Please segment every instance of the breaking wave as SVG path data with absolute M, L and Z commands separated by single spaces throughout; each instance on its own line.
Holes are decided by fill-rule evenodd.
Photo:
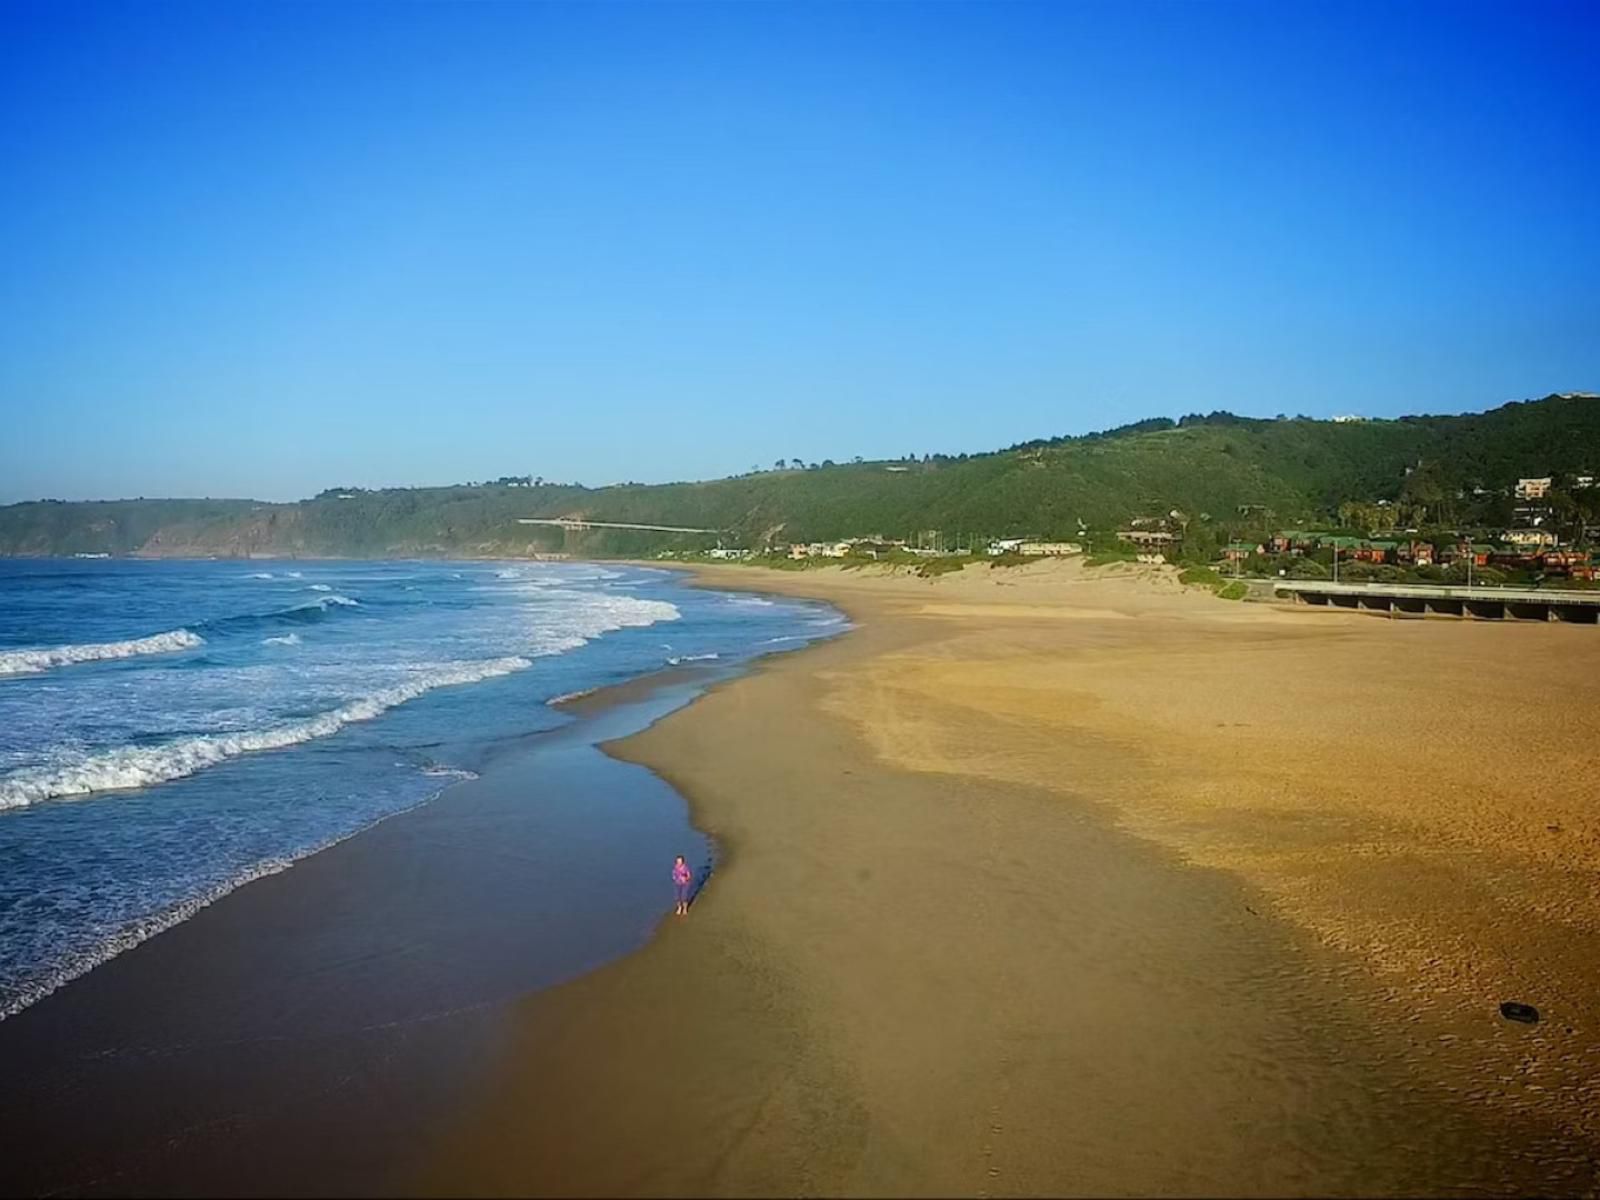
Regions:
M 22 769 L 0 777 L 0 810 L 23 807 L 44 801 L 105 791 L 138 788 L 185 777 L 230 758 L 257 751 L 277 749 L 331 735 L 352 723 L 367 720 L 436 688 L 476 682 L 530 667 L 530 659 L 515 656 L 484 661 L 443 664 L 421 671 L 408 680 L 313 717 L 256 730 L 192 736 L 155 746 L 127 746 L 86 757 L 75 763 Z
M 671 602 L 573 592 L 573 598 L 582 602 L 553 628 L 533 630 L 521 654 L 486 660 L 445 663 L 421 668 L 404 681 L 315 716 L 251 730 L 190 736 L 157 745 L 125 746 L 84 756 L 75 761 L 23 768 L 0 777 L 0 811 L 56 799 L 145 787 L 189 776 L 238 755 L 281 748 L 332 735 L 349 724 L 370 719 L 436 688 L 477 682 L 530 667 L 532 657 L 566 653 L 609 631 L 676 620 L 682 615 Z M 282 619 L 358 603 L 347 597 L 329 593 L 310 603 L 269 616 Z M 186 631 L 178 631 L 198 644 L 202 641 Z M 261 618 L 232 618 L 233 623 Z
M 178 629 L 137 639 L 108 643 L 84 644 L 46 648 L 0 651 L 0 675 L 38 673 L 58 667 L 88 662 L 111 660 L 190 649 L 204 644 L 204 639 L 186 629 Z
M 337 593 L 328 592 L 289 607 L 268 612 L 226 617 L 202 623 L 200 627 L 230 632 L 265 626 L 297 625 L 320 620 L 330 615 L 334 610 L 359 607 L 359 601 Z
M 301 640 L 298 634 L 292 632 L 285 635 L 268 637 L 262 640 L 262 645 L 276 645 L 291 646 L 300 644 Z

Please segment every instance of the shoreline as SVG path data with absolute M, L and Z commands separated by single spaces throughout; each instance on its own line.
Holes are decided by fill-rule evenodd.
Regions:
M 671 906 L 657 858 L 704 843 L 680 797 L 651 773 L 600 753 L 598 743 L 647 726 L 743 665 L 709 662 L 658 668 L 557 705 L 572 721 L 487 748 L 481 772 L 289 864 L 238 887 L 0 1022 L 0 1065 L 9 1081 L 0 1116 L 29 1152 L 10 1156 L 0 1175 L 5 1193 L 157 1191 L 172 1194 L 365 1194 L 403 1189 L 409 1157 L 469 1094 L 501 1036 L 507 1005 L 629 954 L 653 938 Z M 592 878 L 572 874 L 582 863 L 549 859 L 544 843 L 600 853 L 610 864 Z M 101 1130 L 89 1145 L 66 1131 L 86 1122 Z M 407 1129 L 408 1152 L 393 1154 L 394 1123 Z M 546 945 L 530 960 L 525 928 Z M 407 880 L 404 897 L 387 888 L 396 876 Z M 544 799 L 531 809 L 520 800 L 531 789 Z
M 760 663 L 642 733 L 602 747 L 609 756 L 647 765 L 688 801 L 692 820 L 726 851 L 714 890 L 637 954 L 520 1004 L 493 1098 L 462 1113 L 441 1136 L 417 1187 L 432 1194 L 952 1194 L 1431 1194 L 1447 1188 L 1489 1195 L 1592 1187 L 1595 1149 L 1556 1110 L 1477 1092 L 1457 1050 L 1524 1054 L 1549 1040 L 1490 1017 L 1466 1033 L 1436 1034 L 1452 1013 L 1406 1010 L 1357 944 L 1340 944 L 1306 921 L 1274 879 L 1202 852 L 1217 829 L 1158 830 L 1115 793 L 1119 763 L 1142 783 L 1152 756 L 1082 722 L 1095 713 L 1074 702 L 1070 783 L 1028 761 L 1032 721 L 1060 680 L 1028 678 L 1015 706 L 984 677 L 1036 666 L 1041 655 L 1118 656 L 1141 623 L 1197 621 L 1223 638 L 1360 642 L 1368 633 L 1185 594 L 1138 576 L 933 580 L 729 569 L 694 569 L 693 585 L 822 598 L 850 616 L 853 633 Z M 952 906 L 947 878 L 983 880 Z M 959 703 L 973 681 L 985 683 L 984 710 Z M 915 709 L 900 708 L 896 691 L 915 682 Z

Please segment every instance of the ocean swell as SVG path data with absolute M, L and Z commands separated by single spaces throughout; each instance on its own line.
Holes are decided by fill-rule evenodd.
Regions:
M 112 660 L 191 649 L 204 644 L 204 638 L 182 628 L 142 638 L 110 643 L 67 645 L 59 647 L 0 651 L 0 675 L 38 673 L 58 667 L 88 662 Z
M 192 736 L 155 746 L 128 746 L 85 757 L 74 763 L 22 769 L 0 778 L 0 810 L 23 807 L 44 801 L 111 790 L 139 788 L 188 776 L 232 757 L 257 751 L 276 749 L 332 735 L 349 724 L 370 719 L 439 687 L 471 683 L 530 667 L 528 658 L 514 656 L 478 662 L 448 663 L 421 669 L 408 680 L 315 716 L 262 729 Z

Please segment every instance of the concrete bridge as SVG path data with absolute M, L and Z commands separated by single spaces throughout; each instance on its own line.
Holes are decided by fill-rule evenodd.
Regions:
M 1294 580 L 1277 580 L 1272 583 L 1275 594 L 1303 604 L 1377 613 L 1394 617 L 1446 617 L 1487 620 L 1565 621 L 1600 625 L 1600 591 L 1384 584 L 1355 584 Z

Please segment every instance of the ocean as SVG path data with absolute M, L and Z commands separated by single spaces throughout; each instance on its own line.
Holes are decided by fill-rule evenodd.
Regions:
M 0 560 L 0 1018 L 9 1016 L 105 960 L 182 920 L 242 884 L 285 867 L 475 775 L 500 747 L 574 722 L 551 702 L 669 668 L 695 664 L 725 669 L 841 631 L 844 617 L 813 603 L 690 588 L 675 571 L 577 563 L 54 560 Z M 592 852 L 592 832 L 571 834 L 574 853 Z

